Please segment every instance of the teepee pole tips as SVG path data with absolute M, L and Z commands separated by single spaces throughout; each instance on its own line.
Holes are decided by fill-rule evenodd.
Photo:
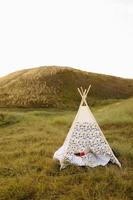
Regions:
M 82 98 L 83 96 L 80 88 L 77 88 L 79 93 Z
M 87 96 L 90 90 L 91 86 L 90 84 L 87 90 L 86 95 Z
M 82 86 L 79 88 L 81 88 L 82 94 L 83 96 L 84 91 Z

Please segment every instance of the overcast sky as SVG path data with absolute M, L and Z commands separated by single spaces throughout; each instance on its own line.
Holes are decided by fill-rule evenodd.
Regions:
M 69 66 L 88 71 L 109 74 L 124 77 L 133 78 L 133 0 L 0 0 L 0 77 L 11 72 L 25 68 L 49 65 Z

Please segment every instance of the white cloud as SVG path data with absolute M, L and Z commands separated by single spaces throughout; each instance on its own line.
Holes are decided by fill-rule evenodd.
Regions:
M 125 77 L 133 77 L 133 61 L 132 57 L 133 47 L 133 5 L 131 1 L 125 0 L 105 0 L 49 0 L 11 0 L 13 1 L 5 0 L 0 2 L 0 75 L 2 75 L 19 69 L 44 65 L 52 65 L 74 66 L 88 71 L 92 71 L 101 73 L 112 74 Z

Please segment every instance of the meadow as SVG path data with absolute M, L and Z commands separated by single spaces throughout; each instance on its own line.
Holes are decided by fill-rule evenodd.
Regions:
M 76 113 L 76 111 L 69 110 L 65 111 L 61 111 L 50 109 L 1 109 L 0 114 L 0 200 L 71 200 L 128 200 L 133 199 L 133 119 L 133 99 L 132 99 L 118 101 L 112 104 L 94 107 L 92 110 L 108 141 L 122 165 L 121 169 L 115 165 L 109 164 L 105 167 L 89 168 L 85 167 L 69 166 L 65 169 L 61 171 L 59 169 L 59 163 L 52 159 L 54 152 L 62 145 Z

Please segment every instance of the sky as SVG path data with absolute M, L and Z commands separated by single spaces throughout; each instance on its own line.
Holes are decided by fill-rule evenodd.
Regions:
M 14 71 L 23 69 L 49 65 L 68 66 L 87 71 L 113 75 L 128 78 L 133 78 L 133 0 L 0 0 L 0 76 L 8 74 Z

